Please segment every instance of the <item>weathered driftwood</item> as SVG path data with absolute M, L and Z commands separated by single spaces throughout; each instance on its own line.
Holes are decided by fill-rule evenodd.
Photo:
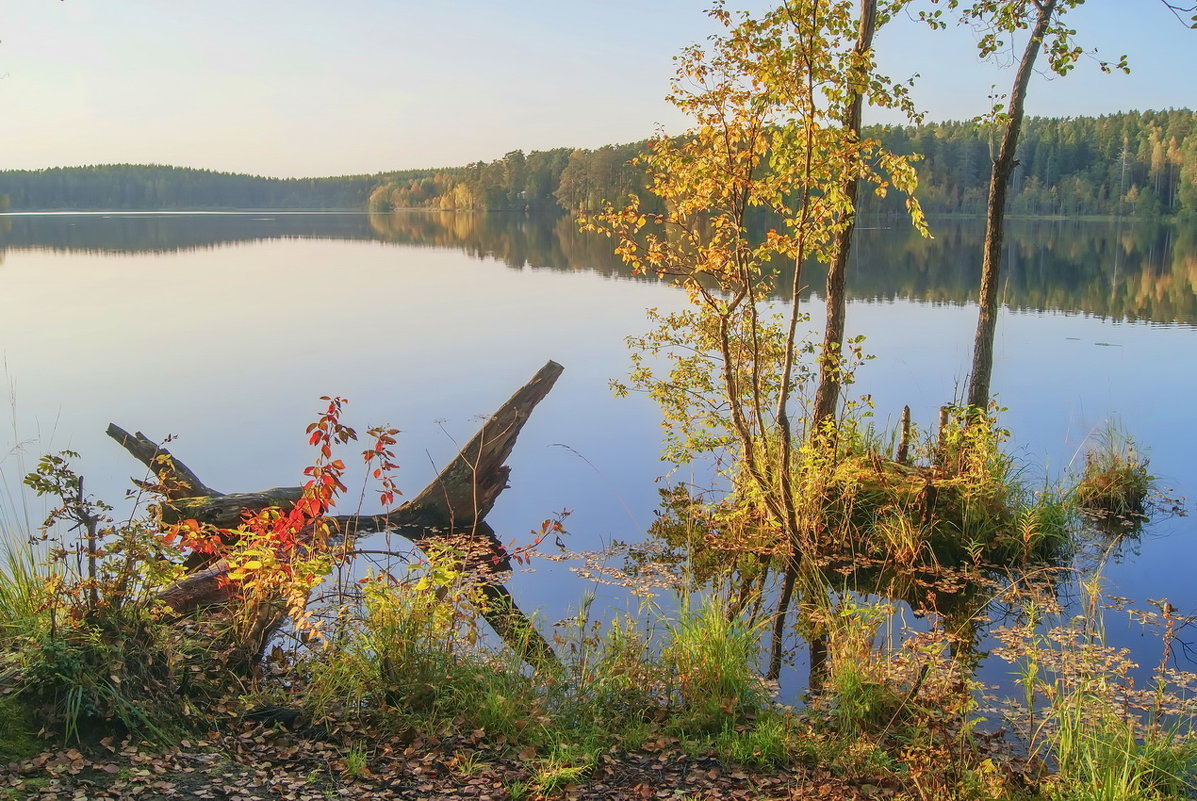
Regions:
M 140 432 L 130 434 L 114 424 L 110 424 L 105 432 L 154 473 L 158 477 L 159 490 L 166 498 L 177 498 L 194 496 L 213 497 L 223 494 L 206 486 L 186 465 L 176 461 L 169 452 Z
M 909 405 L 905 405 L 902 411 L 900 421 L 900 437 L 895 458 L 896 462 L 904 465 L 909 464 L 909 454 L 911 435 L 911 413 Z
M 534 665 L 556 664 L 553 650 L 518 607 L 498 576 L 510 568 L 509 556 L 484 518 L 506 485 L 510 470 L 505 463 L 530 412 L 547 394 L 564 368 L 551 360 L 489 418 L 442 472 L 416 497 L 385 515 L 330 515 L 337 538 L 351 540 L 365 533 L 393 532 L 418 544 L 441 540 L 464 546 L 468 569 L 477 576 L 483 597 L 481 613 L 498 634 Z M 301 487 L 282 487 L 251 493 L 221 493 L 208 487 L 182 462 L 139 432 L 131 434 L 112 424 L 106 432 L 155 474 L 163 501 L 155 507 L 155 514 L 164 525 L 190 519 L 221 528 L 236 528 L 245 513 L 273 506 L 288 508 L 303 494 Z M 234 590 L 223 579 L 229 567 L 221 560 L 193 572 L 161 593 L 160 600 L 180 613 L 229 600 Z

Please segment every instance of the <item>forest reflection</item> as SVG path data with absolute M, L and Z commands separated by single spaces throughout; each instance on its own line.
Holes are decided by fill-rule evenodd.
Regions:
M 572 217 L 492 213 L 414 211 L 385 214 L 327 213 L 0 215 L 0 266 L 8 249 L 103 253 L 162 253 L 211 248 L 260 240 L 299 239 L 369 240 L 411 246 L 455 249 L 477 258 L 491 258 L 513 269 L 595 272 L 616 279 L 655 281 L 653 276 L 636 276 L 613 255 L 609 239 L 579 232 Z M 1197 230 L 1190 226 L 1145 222 L 1011 221 L 1006 237 L 1003 302 L 1013 309 L 1078 313 L 1120 320 L 1197 324 Z M 861 220 L 849 274 L 849 296 L 860 301 L 906 299 L 961 305 L 975 300 L 983 233 L 982 221 L 973 219 L 932 220 L 933 239 L 923 239 L 907 224 Z M 805 283 L 816 292 L 824 278 L 818 264 L 804 267 Z M 787 285 L 792 264 L 778 268 L 781 285 Z

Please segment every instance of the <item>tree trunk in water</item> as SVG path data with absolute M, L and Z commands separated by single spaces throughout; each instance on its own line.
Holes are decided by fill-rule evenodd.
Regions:
M 835 253 L 828 270 L 826 289 L 826 307 L 827 317 L 820 370 L 820 380 L 807 433 L 810 438 L 816 437 L 826 421 L 834 421 L 841 383 L 840 376 L 841 353 L 844 336 L 846 311 L 845 285 L 846 271 L 854 228 L 859 181 L 855 176 L 843 182 L 842 189 L 851 206 L 844 230 L 837 235 Z M 785 572 L 781 594 L 773 623 L 771 650 L 767 678 L 774 680 L 779 676 L 783 657 L 785 628 L 797 575 L 797 566 L 802 559 L 796 526 L 792 526 L 790 547 L 794 550 Z M 853 69 L 862 69 L 872 45 L 876 24 L 876 0 L 861 0 L 858 36 L 853 55 Z M 868 74 L 852 82 L 842 122 L 845 130 L 857 141 L 860 137 L 862 104 Z M 796 264 L 795 287 L 802 264 Z M 791 301 L 797 305 L 797 289 Z
M 365 533 L 393 532 L 418 545 L 435 541 L 448 542 L 464 556 L 465 567 L 477 580 L 485 602 L 479 612 L 508 645 L 535 667 L 559 665 L 553 650 L 522 612 L 497 576 L 511 567 L 508 553 L 484 518 L 507 485 L 510 468 L 504 464 L 533 408 L 547 395 L 564 368 L 551 360 L 484 423 L 477 433 L 429 485 L 411 501 L 385 514 L 368 516 L 344 515 L 326 517 L 340 540 L 352 540 Z M 254 493 L 223 494 L 206 486 L 188 467 L 139 432 L 133 435 L 112 424 L 106 432 L 156 475 L 158 482 L 155 488 L 165 499 L 152 509 L 160 524 L 167 525 L 190 519 L 220 528 L 236 528 L 245 514 L 274 506 L 287 509 L 303 495 L 300 487 L 276 488 Z M 189 574 L 161 593 L 158 599 L 179 613 L 187 613 L 200 607 L 227 602 L 236 594 L 236 587 L 227 582 L 228 565 L 222 559 Z
M 811 635 L 809 642 L 809 663 L 807 696 L 812 698 L 822 693 L 826 688 L 829 671 L 829 648 L 830 638 L 828 632 L 824 629 L 818 633 Z
M 997 301 L 1006 198 L 1010 176 L 1017 163 L 1014 158 L 1023 120 L 1025 97 L 1033 68 L 1058 0 L 1043 0 L 1038 6 L 1037 18 L 1017 70 L 1009 101 L 1008 114 L 998 155 L 993 162 L 986 210 L 986 229 L 979 300 L 979 313 L 967 401 L 969 409 L 985 411 L 989 404 L 997 310 Z
M 796 564 L 796 559 L 792 559 L 787 566 L 778 602 L 776 613 L 773 620 L 770 660 L 766 675 L 767 680 L 775 681 L 779 678 L 783 659 L 785 631 L 786 621 L 796 582 L 798 568 Z
M 826 322 L 820 366 L 820 380 L 815 397 L 810 436 L 815 436 L 829 420 L 834 422 L 841 386 L 842 349 L 845 332 L 846 308 L 845 280 L 856 216 L 856 209 L 860 180 L 854 176 L 843 184 L 843 191 L 851 206 L 844 229 L 837 234 L 833 258 L 828 268 L 826 284 Z M 876 0 L 861 0 L 858 36 L 853 55 L 856 64 L 862 67 L 871 49 L 876 25 Z M 851 92 L 842 122 L 846 132 L 856 141 L 860 140 L 862 108 L 865 80 L 852 81 Z

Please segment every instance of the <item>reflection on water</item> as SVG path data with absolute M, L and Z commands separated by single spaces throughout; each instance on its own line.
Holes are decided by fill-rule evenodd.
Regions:
M 134 471 L 102 432 L 110 421 L 157 436 L 180 435 L 174 452 L 226 492 L 296 484 L 308 456 L 302 433 L 320 394 L 349 396 L 353 425 L 392 423 L 404 430 L 400 446 L 403 488 L 422 487 L 478 426 L 474 416 L 494 410 L 526 376 L 551 357 L 567 367 L 561 382 L 530 421 L 512 460 L 512 485 L 488 519 L 504 541 L 518 539 L 561 508 L 570 509 L 571 548 L 598 553 L 615 540 L 638 543 L 654 519 L 661 473 L 658 411 L 647 398 L 612 399 L 607 382 L 627 373 L 625 337 L 645 330 L 644 307 L 675 308 L 680 294 L 654 281 L 631 277 L 603 238 L 580 235 L 571 219 L 428 212 L 377 216 L 355 214 L 0 215 L 0 351 L 12 397 L 13 437 L 37 440 L 29 457 L 66 447 L 82 452 L 90 492 L 118 502 Z M 1008 263 L 995 382 L 1031 485 L 1065 472 L 1091 430 L 1116 415 L 1151 453 L 1151 470 L 1181 495 L 1193 492 L 1191 403 L 1197 379 L 1189 367 L 1197 324 L 1195 232 L 1166 226 L 1047 223 L 1015 224 L 1007 241 Z M 881 422 L 909 403 L 919 424 L 930 425 L 967 370 L 981 229 L 975 220 L 939 223 L 930 242 L 905 229 L 863 226 L 853 258 L 849 325 L 878 357 L 859 372 L 857 390 L 872 394 Z M 1108 566 L 1106 576 L 1118 593 L 1139 599 L 1165 597 L 1187 612 L 1197 608 L 1186 535 L 1195 533 L 1191 519 L 1144 533 L 1134 557 Z M 950 594 L 927 578 L 855 566 L 826 576 L 850 593 L 885 594 L 972 643 L 980 605 L 997 590 L 969 583 Z M 521 604 L 556 620 L 591 586 L 574 573 L 543 568 L 512 583 Z M 1135 648 L 1140 630 L 1110 622 L 1111 639 Z M 626 607 L 627 599 L 602 585 L 595 609 Z M 20 473 L 12 461 L 0 460 L 0 480 Z M 678 471 L 673 480 L 703 482 L 708 478 Z M 807 281 L 817 289 L 822 279 L 812 268 Z
M 535 217 L 498 213 L 403 212 L 389 215 L 339 214 L 270 214 L 18 215 L 0 216 L 0 264 L 9 249 L 42 249 L 67 252 L 162 253 L 214 247 L 239 242 L 287 239 L 374 240 L 397 244 L 459 250 L 471 256 L 493 258 L 514 269 L 590 271 L 607 276 L 632 278 L 605 238 L 580 233 L 570 217 Z M 1110 319 L 1197 324 L 1197 231 L 1190 226 L 1053 221 L 1012 223 L 1006 238 L 1002 303 L 1013 309 L 1082 313 Z M 850 297 L 857 299 L 900 299 L 963 304 L 975 299 L 984 226 L 978 220 L 942 220 L 933 224 L 934 240 L 921 239 L 909 226 L 883 224 L 859 227 L 849 280 Z M 823 280 L 817 264 L 807 267 L 808 285 L 818 288 Z
M 60 214 L 22 214 L 0 215 L 0 253 L 12 249 L 34 249 L 67 253 L 158 254 L 197 250 L 242 242 L 285 239 L 376 239 L 366 214 L 207 213 L 64 213 Z

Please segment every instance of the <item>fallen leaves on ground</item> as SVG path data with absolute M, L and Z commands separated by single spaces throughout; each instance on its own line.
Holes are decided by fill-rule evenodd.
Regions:
M 305 739 L 285 730 L 248 727 L 233 733 L 214 733 L 164 749 L 141 743 L 105 739 L 88 748 L 72 747 L 44 752 L 24 762 L 0 766 L 0 799 L 103 801 L 189 799 L 211 801 L 303 801 L 417 799 L 471 799 L 501 801 L 517 796 L 526 799 L 690 799 L 751 799 L 755 801 L 875 798 L 894 794 L 892 789 L 848 782 L 823 769 L 799 767 L 758 771 L 722 762 L 713 756 L 691 756 L 669 743 L 654 742 L 647 751 L 604 753 L 582 783 L 544 791 L 536 785 L 536 754 L 490 744 L 482 732 L 432 737 L 413 732 L 376 741 L 358 731 L 341 742 Z M 366 765 L 349 765 L 349 743 L 357 743 L 368 757 Z

